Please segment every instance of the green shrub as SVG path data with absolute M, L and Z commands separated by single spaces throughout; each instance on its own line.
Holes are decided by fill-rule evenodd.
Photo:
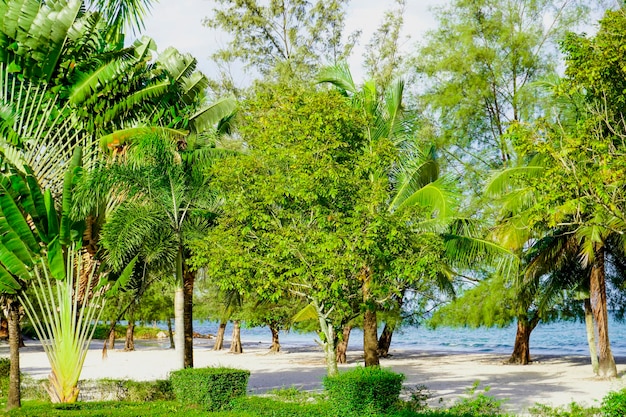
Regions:
M 164 401 L 173 400 L 174 396 L 170 380 L 143 381 L 104 379 L 97 380 L 92 380 L 80 381 L 79 386 L 81 393 L 79 399 L 88 401 L 93 400 L 100 401 L 105 400 L 141 402 L 152 401 Z
M 601 406 L 602 417 L 621 417 L 626 416 L 626 390 L 624 389 L 617 392 L 610 392 L 603 398 Z
M 231 403 L 231 411 L 241 412 L 251 416 L 262 417 L 328 417 L 335 416 L 334 412 L 326 401 L 305 403 L 301 402 L 287 402 L 267 397 L 249 396 L 235 399 Z
M 10 365 L 11 363 L 9 358 L 0 358 L 0 378 L 8 378 L 10 375 Z
M 7 358 L 0 358 L 0 398 L 7 398 L 8 396 L 9 383 L 10 365 L 10 360 Z
M 359 416 L 387 411 L 398 403 L 404 375 L 377 367 L 358 367 L 353 370 L 345 372 L 333 377 L 325 377 L 323 383 L 328 394 L 329 399 L 337 414 L 344 416 Z
M 498 416 L 502 415 L 502 404 L 504 402 L 486 394 L 490 390 L 489 386 L 484 388 L 483 392 L 476 393 L 477 389 L 479 385 L 479 381 L 476 381 L 471 388 L 466 391 L 467 397 L 459 400 L 448 410 L 449 412 L 458 415 L 479 416 Z
M 245 370 L 226 368 L 212 368 L 191 368 L 175 371 L 170 374 L 170 378 L 175 398 L 180 402 L 187 405 L 197 405 L 207 409 L 215 410 L 227 407 L 230 401 L 234 398 L 245 395 L 250 372 Z
M 529 409 L 530 415 L 534 417 L 596 417 L 600 415 L 600 409 L 593 407 L 583 407 L 574 402 L 565 407 L 552 407 L 539 403 Z
M 157 338 L 157 334 L 163 330 L 153 327 L 135 326 L 134 333 L 134 339 L 153 339 Z M 110 325 L 106 324 L 98 324 L 95 329 L 93 339 L 98 339 L 103 340 L 108 338 L 110 327 Z M 125 338 L 127 326 L 117 324 L 115 327 L 115 335 L 116 339 Z

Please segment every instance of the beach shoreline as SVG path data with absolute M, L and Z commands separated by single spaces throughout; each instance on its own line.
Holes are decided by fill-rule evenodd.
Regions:
M 391 357 L 381 359 L 381 366 L 406 375 L 405 388 L 425 386 L 432 395 L 429 403 L 434 406 L 448 406 L 465 395 L 475 382 L 479 381 L 478 393 L 488 387 L 488 395 L 504 401 L 506 411 L 522 414 L 537 403 L 553 406 L 565 406 L 573 402 L 587 406 L 599 406 L 602 398 L 610 391 L 616 391 L 626 387 L 626 383 L 620 378 L 614 380 L 603 380 L 594 377 L 588 357 L 578 356 L 536 355 L 531 364 L 524 366 L 504 364 L 509 355 L 489 353 L 474 353 L 391 348 Z M 244 342 L 244 354 L 230 354 L 227 349 L 220 351 L 212 351 L 213 340 L 195 339 L 194 344 L 194 367 L 224 366 L 250 370 L 251 374 L 248 387 L 250 394 L 262 394 L 275 389 L 295 387 L 302 390 L 320 391 L 326 370 L 322 348 L 315 345 L 283 348 L 279 354 L 268 353 L 267 343 Z M 175 351 L 169 348 L 169 343 L 153 340 L 136 340 L 136 351 L 123 352 L 123 341 L 118 341 L 115 349 L 108 349 L 106 360 L 102 358 L 103 340 L 94 340 L 90 346 L 80 379 L 87 380 L 107 378 L 112 379 L 151 380 L 166 379 L 175 366 Z M 51 370 L 40 342 L 27 340 L 27 346 L 19 351 L 22 372 L 36 379 L 45 379 Z M 361 351 L 348 351 L 348 364 L 339 366 L 341 371 L 363 364 Z M 620 377 L 626 372 L 626 358 L 620 357 L 616 359 Z M 0 356 L 8 358 L 8 344 L 0 343 Z

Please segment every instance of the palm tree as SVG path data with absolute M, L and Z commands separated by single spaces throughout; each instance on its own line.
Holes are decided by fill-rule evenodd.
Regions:
M 152 256 L 161 263 L 171 260 L 174 267 L 169 271 L 174 275 L 176 284 L 175 299 L 176 335 L 175 346 L 180 351 L 181 367 L 193 367 L 192 298 L 195 272 L 190 269 L 186 260 L 189 255 L 187 244 L 191 237 L 205 233 L 213 220 L 218 202 L 217 196 L 213 194 L 202 171 L 202 166 L 208 166 L 215 148 L 204 148 L 180 150 L 177 145 L 182 142 L 154 133 L 133 137 L 123 154 L 113 154 L 111 162 L 100 165 L 81 186 L 79 200 L 94 204 L 114 198 L 123 198 L 107 215 L 107 220 L 102 229 L 102 244 L 105 251 L 105 261 L 114 269 L 119 269 L 135 254 L 145 252 L 144 245 L 148 244 L 154 252 Z M 157 255 L 154 250 L 155 244 L 160 248 Z M 91 210 L 87 205 L 83 210 Z

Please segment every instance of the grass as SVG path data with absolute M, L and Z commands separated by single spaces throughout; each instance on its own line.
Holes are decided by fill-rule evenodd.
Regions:
M 69 405 L 53 405 L 49 403 L 30 401 L 24 402 L 21 408 L 10 411 L 3 415 L 11 417 L 69 417 L 73 416 L 98 417 L 128 417 L 143 416 L 166 417 L 192 417 L 199 416 L 234 417 L 334 417 L 327 403 L 321 402 L 309 404 L 292 403 L 266 397 L 249 396 L 235 402 L 232 409 L 228 411 L 208 412 L 197 408 L 181 406 L 177 401 L 158 401 L 141 403 L 123 402 L 80 402 Z M 379 416 L 382 417 L 468 417 L 468 414 L 452 414 L 445 411 L 434 411 L 414 412 L 406 410 L 400 410 Z M 4 408 L 5 404 L 3 402 L 0 406 Z

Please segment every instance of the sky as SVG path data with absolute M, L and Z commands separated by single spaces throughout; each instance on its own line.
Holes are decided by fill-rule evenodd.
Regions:
M 215 75 L 210 57 L 213 52 L 226 45 L 227 39 L 224 35 L 202 25 L 203 19 L 211 15 L 215 2 L 211 0 L 161 0 L 152 7 L 150 15 L 145 19 L 145 29 L 140 33 L 154 39 L 159 52 L 171 45 L 181 52 L 190 52 L 198 61 L 198 68 L 210 77 Z M 394 8 L 394 0 L 351 0 L 347 10 L 345 34 L 359 30 L 363 31 L 359 43 L 355 48 L 349 63 L 356 82 L 362 81 L 362 57 L 363 51 L 373 32 L 381 22 L 385 11 Z M 426 30 L 433 29 L 437 26 L 430 8 L 447 4 L 448 0 L 407 0 L 403 38 L 403 47 L 408 49 L 418 41 Z

